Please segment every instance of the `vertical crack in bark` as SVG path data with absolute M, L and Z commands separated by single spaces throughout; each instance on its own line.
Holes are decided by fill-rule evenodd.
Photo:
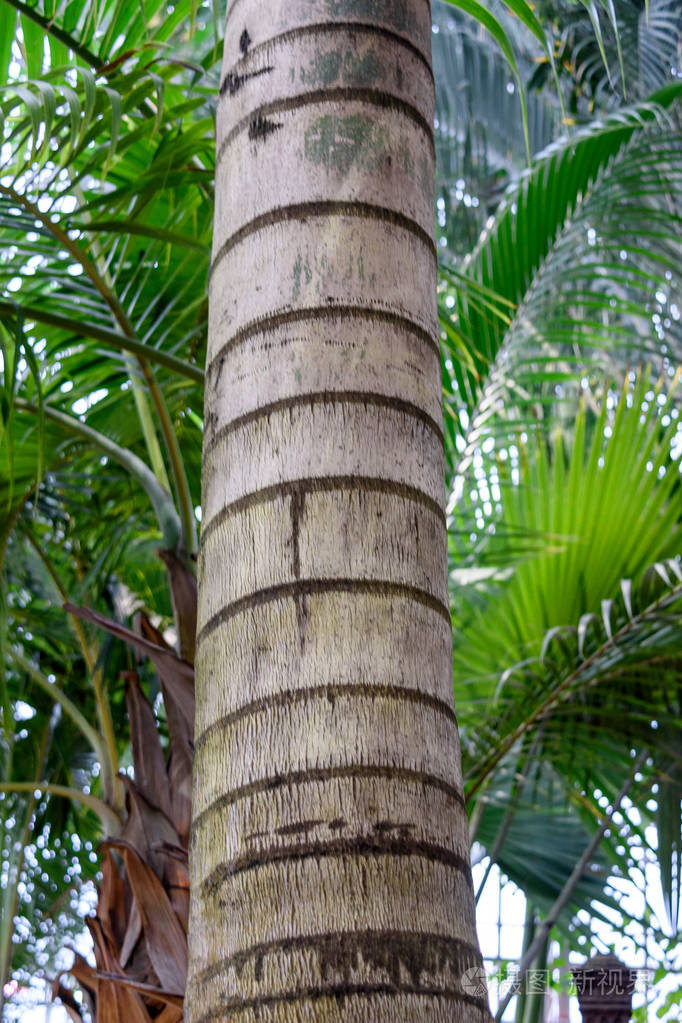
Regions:
M 296 486 L 292 491 L 290 504 L 292 531 L 293 567 L 294 579 L 300 579 L 300 521 L 304 510 L 305 500 L 305 490 L 301 487 Z
M 305 488 L 296 486 L 293 490 L 291 497 L 291 514 L 293 569 L 294 578 L 299 581 L 301 569 L 300 546 L 300 525 L 305 505 Z M 300 649 L 302 655 L 305 645 L 305 639 L 310 612 L 309 607 L 309 597 L 303 593 L 297 593 L 295 599 L 297 623 Z

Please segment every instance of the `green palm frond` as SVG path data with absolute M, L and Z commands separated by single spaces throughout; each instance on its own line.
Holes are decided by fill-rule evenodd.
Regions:
M 507 582 L 493 584 L 494 596 L 481 607 L 469 605 L 468 590 L 454 591 L 458 609 L 455 654 L 455 677 L 469 680 L 479 693 L 493 693 L 499 673 L 511 664 L 539 657 L 546 631 L 600 611 L 601 601 L 617 594 L 620 578 L 638 579 L 652 561 L 676 556 L 682 549 L 682 525 L 677 498 L 679 482 L 676 441 L 679 419 L 672 389 L 669 395 L 643 375 L 634 387 L 627 386 L 619 396 L 607 393 L 598 416 L 581 406 L 567 451 L 563 432 L 557 429 L 550 444 L 532 434 L 512 450 L 510 462 L 490 465 L 498 484 L 481 474 L 477 499 L 494 496 L 489 492 L 496 486 L 499 511 L 489 519 L 496 525 L 494 535 L 488 535 L 487 565 L 511 564 L 504 557 L 510 538 L 526 537 L 529 542 L 520 552 Z
M 588 105 L 613 105 L 624 98 L 641 98 L 660 88 L 674 77 L 673 72 L 679 60 L 679 47 L 682 30 L 679 7 L 675 0 L 614 0 L 612 18 L 603 10 L 594 12 L 595 18 L 591 19 L 586 11 L 575 5 L 550 0 L 540 6 L 540 15 L 545 24 L 552 19 L 557 27 L 557 62 L 572 83 L 572 107 L 584 111 Z
M 645 780 L 651 786 L 679 776 L 682 709 L 679 703 L 680 643 L 682 639 L 682 523 L 679 509 L 678 412 L 671 395 L 643 376 L 616 401 L 615 393 L 606 395 L 599 415 L 581 407 L 568 450 L 558 432 L 550 443 L 533 435 L 516 449 L 506 483 L 498 478 L 500 512 L 494 518 L 495 533 L 487 538 L 480 581 L 452 590 L 456 625 L 454 662 L 455 694 L 463 740 L 463 763 L 469 801 L 482 801 L 482 818 L 489 822 L 478 837 L 489 849 L 510 806 L 514 812 L 497 857 L 540 907 L 543 893 L 514 871 L 514 833 L 532 818 L 539 825 L 544 816 L 528 782 L 517 807 L 503 792 L 520 777 L 519 761 L 533 743 L 533 762 L 555 778 L 554 814 L 577 812 L 588 835 L 600 816 L 595 791 L 613 798 L 627 776 L 633 750 L 649 749 Z M 669 812 L 659 845 L 659 862 L 671 921 L 679 899 L 679 814 Z M 601 843 L 611 867 L 626 874 L 631 861 L 616 831 Z M 477 501 L 492 483 L 480 476 Z M 598 896 L 601 904 L 608 905 L 608 891 Z M 653 824 L 657 815 L 646 810 L 645 818 Z M 635 841 L 646 841 L 641 827 Z M 597 878 L 604 885 L 608 871 Z
M 527 157 L 519 110 L 519 90 L 503 53 L 477 21 L 443 2 L 434 4 L 434 32 L 432 45 L 436 88 L 436 111 L 435 134 L 437 157 L 438 231 L 439 251 L 450 259 L 460 257 L 471 250 L 486 220 L 498 204 L 505 186 L 526 166 Z M 556 137 L 560 115 L 559 105 L 553 93 L 534 91 L 527 95 L 529 141 L 531 152 L 540 151 Z M 517 20 L 492 4 L 491 11 L 504 20 L 505 27 L 514 35 L 513 44 L 522 81 L 529 77 L 540 44 L 525 28 L 520 34 Z
M 540 655 L 512 665 L 498 678 L 494 696 L 496 718 L 487 735 L 480 730 L 468 738 L 470 769 L 467 773 L 472 793 L 477 791 L 503 757 L 520 740 L 542 725 L 545 735 L 543 754 L 565 771 L 570 764 L 573 773 L 597 787 L 598 763 L 619 762 L 617 750 L 655 747 L 660 758 L 677 765 L 680 756 L 674 740 L 680 725 L 680 707 L 674 709 L 669 731 L 659 734 L 659 722 L 651 716 L 664 710 L 667 692 L 674 692 L 679 666 L 679 646 L 681 633 L 682 571 L 676 559 L 655 564 L 644 577 L 638 591 L 633 594 L 630 580 L 624 580 L 620 601 L 609 597 L 604 599 L 601 615 L 586 613 L 575 623 L 547 630 Z M 583 728 L 593 733 L 593 741 L 578 748 L 591 750 L 590 761 L 575 762 L 571 746 Z M 494 735 L 494 752 L 473 761 L 473 748 L 490 750 Z M 549 724 L 563 734 L 550 737 Z
M 76 908 L 79 887 L 94 876 L 98 865 L 93 851 L 101 830 L 96 816 L 80 802 L 50 796 L 40 787 L 44 785 L 67 792 L 98 787 L 98 764 L 84 735 L 47 691 L 36 686 L 33 678 L 10 661 L 5 664 L 5 679 L 11 711 L 11 728 L 3 720 L 1 759 L 0 810 L 3 875 L 0 922 L 0 960 L 11 951 L 15 968 L 25 979 L 59 950 L 65 935 L 76 935 L 82 927 Z M 8 595 L 5 641 L 13 646 L 39 650 L 47 672 L 54 666 L 68 675 L 60 681 L 89 716 L 92 712 L 92 695 L 83 684 L 82 662 L 68 657 L 66 670 L 63 662 L 64 630 L 60 596 L 37 555 L 15 533 L 10 541 L 11 550 L 5 573 Z
M 542 737 L 536 756 L 546 772 L 551 764 L 569 800 L 575 799 L 577 784 L 587 806 L 594 803 L 594 791 L 612 798 L 627 771 L 634 750 L 649 750 L 646 773 L 657 794 L 653 812 L 642 798 L 637 803 L 640 822 L 635 843 L 646 843 L 643 824 L 659 822 L 659 839 L 653 851 L 658 859 L 670 930 L 674 935 L 679 908 L 680 790 L 677 781 L 680 770 L 679 736 L 682 720 L 678 686 L 682 632 L 682 570 L 678 559 L 655 564 L 643 578 L 638 591 L 633 591 L 630 580 L 622 581 L 620 598 L 603 600 L 601 614 L 583 614 L 576 623 L 547 631 L 540 656 L 510 667 L 499 680 L 494 702 L 494 727 L 471 730 L 465 743 L 470 798 L 485 784 L 499 792 L 499 773 L 505 758 L 534 734 Z M 612 868 L 626 876 L 630 864 L 621 829 L 616 830 L 602 843 Z M 514 854 L 513 829 L 509 828 L 499 861 Z M 513 827 L 523 824 L 524 813 L 514 814 Z M 543 817 L 537 812 L 530 815 L 538 826 Z M 598 899 L 603 905 L 609 901 L 603 893 Z M 519 834 L 519 855 L 524 842 Z
M 172 49 L 178 56 L 187 55 L 199 63 L 206 62 L 214 63 L 219 59 L 218 46 L 224 22 L 225 3 L 199 4 L 198 0 L 175 4 L 170 12 L 163 0 L 142 0 L 138 4 L 121 1 L 111 4 L 102 4 L 94 0 L 70 0 L 56 5 L 53 0 L 4 0 L 6 24 L 3 40 L 7 37 L 11 40 L 17 29 L 21 30 L 19 46 L 30 77 L 39 77 L 44 70 L 45 55 L 43 41 L 47 43 L 50 68 L 72 64 L 71 53 L 80 64 L 99 69 L 126 56 L 132 51 L 150 45 Z M 11 58 L 11 47 L 6 45 L 0 53 L 0 79 L 6 80 Z
M 54 70 L 40 81 L 8 85 L 5 109 L 12 114 L 11 142 L 3 148 L 3 177 L 0 192 L 0 219 L 6 244 L 0 259 L 0 314 L 10 334 L 15 323 L 25 323 L 25 359 L 40 351 L 40 399 L 44 391 L 56 414 L 84 416 L 95 430 L 148 460 L 162 487 L 172 478 L 183 530 L 182 545 L 193 549 L 194 502 L 176 435 L 182 415 L 201 408 L 202 355 L 206 329 L 205 283 L 207 278 L 212 210 L 213 120 L 206 116 L 204 87 L 195 83 L 194 95 L 186 94 L 191 72 L 162 56 L 151 60 L 130 57 L 96 78 L 86 67 L 77 74 Z M 26 419 L 26 410 L 34 400 L 27 371 L 12 392 L 25 401 L 19 416 L 24 432 L 42 426 L 42 416 Z M 178 384 L 178 373 L 194 382 L 194 388 Z M 54 153 L 65 154 L 68 170 L 54 159 Z M 125 405 L 134 406 L 138 415 L 121 414 Z
M 96 16 L 112 17 L 112 5 L 79 5 L 95 26 L 89 34 L 82 23 L 66 26 L 99 52 L 74 70 L 60 69 L 53 28 L 70 14 L 62 4 L 48 30 L 50 67 L 22 66 L 0 96 L 4 118 L 0 206 L 3 247 L 0 256 L 0 337 L 2 341 L 2 435 L 0 439 L 1 541 L 9 603 L 4 640 L 70 695 L 89 727 L 100 729 L 108 752 L 95 758 L 65 713 L 58 722 L 40 778 L 25 756 L 27 739 L 19 739 L 13 763 L 4 763 L 0 809 L 3 818 L 33 822 L 29 831 L 6 828 L 7 837 L 21 841 L 13 877 L 27 888 L 7 887 L 0 946 L 2 977 L 6 977 L 13 928 L 23 939 L 13 950 L 13 964 L 24 978 L 57 950 L 60 938 L 83 927 L 64 885 L 65 831 L 83 836 L 83 868 L 73 884 L 94 874 L 101 825 L 81 800 L 64 797 L 86 789 L 86 801 L 101 808 L 104 782 L 125 754 L 127 729 L 121 686 L 104 684 L 135 665 L 112 644 L 65 629 L 62 602 L 67 596 L 108 613 L 120 594 L 144 603 L 172 622 L 165 568 L 156 555 L 163 529 L 164 507 L 177 520 L 172 501 L 157 499 L 167 477 L 176 482 L 184 474 L 187 514 L 199 500 L 200 432 L 194 422 L 201 410 L 206 314 L 205 288 L 210 247 L 214 132 L 210 98 L 217 89 L 217 71 L 206 47 L 208 74 L 175 63 L 158 40 L 167 20 L 155 18 L 134 52 L 98 34 Z M 37 679 L 10 662 L 7 671 L 10 718 L 20 693 L 37 722 L 50 712 Z M 47 563 L 62 588 L 45 596 Z M 172 46 L 188 38 L 184 10 Z M 38 797 L 24 791 L 28 781 L 48 785 Z M 45 564 L 26 546 L 30 534 Z M 34 729 L 34 718 L 16 733 Z M 145 479 L 150 502 L 139 489 Z
M 462 471 L 482 438 L 511 418 L 520 424 L 537 421 L 539 408 L 556 405 L 562 382 L 571 385 L 593 369 L 612 376 L 629 361 L 661 362 L 662 350 L 648 306 L 651 294 L 661 291 L 674 310 L 680 285 L 675 261 L 682 239 L 681 222 L 673 207 L 681 198 L 678 153 L 681 139 L 671 130 L 666 109 L 682 92 L 677 84 L 645 104 L 624 110 L 549 148 L 509 192 L 467 263 L 455 273 L 443 265 L 439 304 L 442 339 L 453 333 L 465 358 L 456 351 L 445 353 L 444 394 L 449 450 L 461 453 L 450 462 L 452 471 Z M 673 315 L 665 327 L 673 336 L 677 328 Z
M 573 794 L 550 764 L 536 759 L 518 797 L 514 798 L 520 768 L 519 757 L 510 754 L 495 772 L 494 782 L 477 801 L 481 808 L 475 839 L 488 851 L 492 851 L 499 869 L 518 886 L 541 912 L 546 913 L 563 890 L 594 829 L 594 822 L 585 810 L 584 801 L 579 793 Z M 616 856 L 614 862 L 607 849 L 602 849 L 572 892 L 570 900 L 559 918 L 558 929 L 566 935 L 573 930 L 577 911 L 596 900 L 614 910 L 619 907 L 607 890 L 607 879 L 615 866 L 624 873 L 628 870 L 625 855 Z M 504 838 L 497 847 L 498 836 Z

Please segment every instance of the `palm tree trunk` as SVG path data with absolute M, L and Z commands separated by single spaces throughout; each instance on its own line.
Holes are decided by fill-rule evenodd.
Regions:
M 191 868 L 190 973 L 185 1011 L 188 1022 L 326 1020 L 476 1023 L 489 1019 L 485 995 L 462 974 L 479 964 L 457 732 L 452 696 L 436 292 L 436 252 L 433 238 L 434 110 L 429 0 L 235 0 L 229 5 L 219 114 L 214 255 L 211 274 L 198 621 L 196 754 Z

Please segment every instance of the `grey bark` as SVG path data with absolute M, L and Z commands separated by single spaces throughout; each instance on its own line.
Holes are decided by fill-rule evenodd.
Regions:
M 190 973 L 185 1010 L 187 1021 L 324 1021 L 481 1023 L 489 1019 L 486 998 L 466 983 L 465 971 L 479 964 L 451 668 L 433 213 L 433 81 L 430 59 L 431 20 L 428 0 L 233 0 L 228 12 L 219 116 L 214 255 L 211 273 L 198 620 L 196 757 L 191 862 Z

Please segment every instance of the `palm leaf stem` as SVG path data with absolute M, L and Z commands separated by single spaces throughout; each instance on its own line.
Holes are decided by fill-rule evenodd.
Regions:
M 469 821 L 468 835 L 469 843 L 470 849 L 476 840 L 485 807 L 484 799 L 480 798 L 474 802 Z M 471 805 L 467 799 L 467 808 Z M 476 862 L 483 858 L 482 854 Z
M 535 932 L 537 920 L 535 907 L 527 896 L 526 901 L 523 928 L 521 954 L 521 959 L 532 942 Z M 518 993 L 514 1023 L 525 1023 L 528 993 L 525 988 L 514 983 L 514 987 L 517 989 Z
M 163 458 L 147 396 L 135 370 L 134 362 L 130 354 L 125 353 L 123 357 L 147 449 L 152 469 L 162 486 L 170 492 L 170 487 Z M 111 292 L 114 293 L 114 284 L 105 262 L 103 267 L 102 250 L 97 235 L 92 239 L 91 246 L 95 264 L 102 278 Z M 80 185 L 74 183 L 73 190 L 81 206 L 85 205 L 86 199 Z
M 63 603 L 69 601 L 69 596 L 60 579 L 52 563 L 46 554 L 38 539 L 27 524 L 23 524 L 23 532 L 48 573 L 58 591 Z M 90 673 L 94 670 L 97 658 L 88 641 L 81 623 L 78 619 L 72 619 L 71 624 L 77 637 L 82 656 Z
M 475 903 L 477 904 L 493 867 L 502 848 L 510 828 L 530 770 L 535 762 L 536 751 L 539 744 L 542 732 L 541 727 L 533 739 L 531 746 L 524 758 L 523 765 L 520 773 L 516 773 L 510 800 L 503 819 L 494 841 L 493 845 L 489 852 L 489 861 L 475 894 Z
M 87 64 L 95 69 L 103 63 L 98 57 L 55 23 L 54 19 L 45 17 L 39 14 L 35 8 L 19 0 L 7 0 L 20 14 L 38 24 L 42 29 L 71 50 Z
M 156 408 L 171 464 L 171 469 L 179 510 L 181 530 L 180 535 L 181 552 L 185 555 L 192 555 L 196 553 L 197 545 L 196 528 L 193 505 L 186 471 L 168 409 L 160 388 L 148 365 L 141 362 L 141 367 L 146 379 L 152 399 Z
M 8 878 L 2 892 L 2 906 L 3 912 L 0 918 L 0 1018 L 2 1020 L 5 984 L 11 975 L 13 926 L 19 903 L 19 886 L 26 850 L 31 834 L 33 823 L 33 816 L 37 800 L 35 796 L 36 783 L 44 769 L 47 748 L 52 730 L 52 722 L 48 720 L 41 739 L 34 782 L 27 782 L 25 791 L 31 792 L 31 796 L 27 803 L 21 837 L 18 843 L 18 855 L 14 866 L 14 870 L 10 869 Z M 5 791 L 5 786 L 1 785 L 0 791 Z
M 155 985 L 137 981 L 129 977 L 106 971 L 98 970 L 93 973 L 93 979 L 99 979 L 109 981 L 115 984 L 125 985 L 129 990 L 148 995 L 167 1005 L 181 1008 L 184 1000 L 184 992 L 176 991 L 167 991 Z
M 7 793 L 38 792 L 81 802 L 85 806 L 93 810 L 109 833 L 114 834 L 119 832 L 121 825 L 121 820 L 116 812 L 101 799 L 80 789 L 62 785 L 38 781 L 28 781 L 26 782 L 16 782 L 0 783 L 0 793 Z
M 10 649 L 9 656 L 19 668 L 23 671 L 69 715 L 88 742 L 100 761 L 102 774 L 102 788 L 105 800 L 111 802 L 113 797 L 115 788 L 113 766 L 110 762 L 106 744 L 101 734 L 91 725 L 77 706 L 66 694 L 54 684 L 50 682 L 46 676 L 27 659 L 15 649 Z
M 152 470 L 136 455 L 131 451 L 121 447 L 108 437 L 94 429 L 86 423 L 51 406 L 43 405 L 42 412 L 45 417 L 67 428 L 107 454 L 130 473 L 146 492 L 154 509 L 159 527 L 166 545 L 170 549 L 174 549 L 180 536 L 180 526 L 178 515 L 169 493 L 162 487 Z M 15 399 L 16 409 L 38 414 L 38 407 L 21 399 Z
M 133 220 L 127 220 L 122 223 L 116 220 L 86 221 L 72 223 L 72 228 L 92 234 L 100 232 L 113 233 L 120 233 L 123 229 L 127 235 L 139 236 L 167 242 L 171 244 L 197 251 L 203 254 L 206 252 L 206 245 L 200 240 L 178 232 L 155 226 L 145 222 L 141 223 Z
M 626 779 L 611 808 L 604 816 L 595 834 L 586 847 L 558 897 L 542 922 L 532 942 L 519 963 L 518 972 L 515 976 L 517 984 L 521 984 L 562 911 L 567 904 L 599 846 L 606 831 L 610 826 L 614 816 L 619 810 L 623 799 L 628 795 L 637 774 L 648 754 L 648 750 L 644 749 L 640 753 L 635 762 L 631 773 Z M 514 994 L 516 985 L 512 985 L 499 1005 L 494 1023 L 500 1023 L 507 1007 Z
M 17 912 L 19 896 L 19 883 L 25 849 L 31 835 L 31 821 L 35 804 L 35 796 L 29 802 L 26 808 L 23 831 L 19 842 L 21 849 L 21 863 L 17 862 L 14 870 L 10 870 L 10 876 L 2 890 L 2 914 L 0 918 L 0 1019 L 2 1018 L 4 1003 L 4 988 L 11 976 L 13 923 Z
M 99 660 L 99 650 L 91 647 L 80 619 L 69 616 L 69 620 L 78 640 L 82 655 L 92 682 L 99 724 L 106 743 L 114 775 L 118 774 L 118 749 L 111 709 L 103 681 L 103 672 Z M 69 596 L 52 564 L 32 530 L 28 526 L 24 526 L 24 533 L 57 588 L 63 603 L 69 602 Z M 123 795 L 122 786 L 116 782 L 115 787 L 116 807 L 123 807 Z

